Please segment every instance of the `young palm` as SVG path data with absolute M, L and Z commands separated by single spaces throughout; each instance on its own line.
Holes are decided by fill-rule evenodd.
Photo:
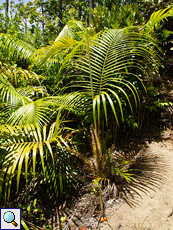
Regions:
M 11 185 L 13 177 L 16 176 L 17 178 L 17 191 L 18 191 L 20 182 L 20 178 L 23 173 L 26 180 L 26 185 L 29 178 L 34 178 L 42 176 L 42 180 L 47 182 L 52 183 L 54 188 L 59 187 L 60 192 L 63 192 L 63 186 L 69 183 L 68 181 L 74 178 L 69 174 L 73 169 L 69 163 L 69 159 L 74 157 L 71 149 L 69 145 L 71 136 L 74 131 L 71 129 L 63 126 L 61 120 L 57 119 L 50 127 L 43 126 L 42 130 L 38 124 L 14 125 L 16 126 L 2 125 L 0 126 L 1 152 L 3 161 L 1 162 L 0 183 L 0 197 L 3 193 L 4 198 L 4 202 L 6 202 L 7 197 L 10 198 Z M 57 191 L 57 196 L 59 195 L 59 191 Z M 40 159 L 38 162 L 38 158 Z
M 159 22 L 173 14 L 173 8 L 171 6 L 166 9 L 153 13 L 145 26 L 133 27 L 116 30 L 108 30 L 95 35 L 96 36 L 88 36 L 88 31 L 84 37 L 76 40 L 73 32 L 73 36 L 67 32 L 63 37 L 61 33 L 53 44 L 53 45 L 42 49 L 43 56 L 38 60 L 41 64 L 54 62 L 59 59 L 57 57 L 62 54 L 61 45 L 64 44 L 63 49 L 67 54 L 64 59 L 58 75 L 61 75 L 63 69 L 69 69 L 68 73 L 76 71 L 77 75 L 67 74 L 62 79 L 73 79 L 62 90 L 62 95 L 65 90 L 70 91 L 76 91 L 83 97 L 87 104 L 84 108 L 88 110 L 93 109 L 93 117 L 95 126 L 100 125 L 100 119 L 101 109 L 103 112 L 107 123 L 108 120 L 107 115 L 108 109 L 111 109 L 118 124 L 119 123 L 118 114 L 120 114 L 123 121 L 123 110 L 122 106 L 124 99 L 132 112 L 134 106 L 139 102 L 139 97 L 138 86 L 134 85 L 131 79 L 137 78 L 135 79 L 145 88 L 143 84 L 143 78 L 148 77 L 150 72 L 155 71 L 157 72 L 160 64 L 160 55 L 161 51 L 158 46 L 158 42 L 151 36 L 151 32 Z M 80 34 L 84 35 L 84 27 L 80 28 Z M 78 30 L 75 34 L 79 34 Z M 79 81 L 76 79 L 83 79 Z M 72 65 L 71 71 L 69 70 Z M 57 83 L 60 84 L 61 80 Z

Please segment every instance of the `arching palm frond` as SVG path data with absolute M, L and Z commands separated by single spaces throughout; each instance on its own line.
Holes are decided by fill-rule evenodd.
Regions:
M 50 113 L 51 110 L 52 112 L 51 108 L 47 107 L 47 104 L 43 104 L 44 100 L 42 99 L 38 99 L 40 100 L 32 101 L 22 106 L 16 110 L 12 113 L 7 121 L 8 124 L 12 125 L 19 124 L 19 125 L 24 124 L 34 124 L 38 123 L 40 125 L 38 126 L 43 126 L 43 125 L 48 123 L 50 120 L 48 113 Z
M 84 106 L 86 99 L 82 98 L 82 96 L 77 93 L 70 93 L 72 94 L 68 94 L 57 96 L 52 96 L 46 97 L 33 101 L 22 106 L 11 114 L 11 115 L 7 121 L 8 124 L 12 125 L 21 124 L 19 125 L 26 124 L 34 124 L 38 123 L 41 128 L 44 124 L 46 124 L 57 114 L 59 110 L 63 109 L 68 111 L 72 111 L 75 113 L 83 113 L 85 109 Z
M 5 51 L 6 52 L 10 53 L 12 56 L 15 55 L 20 58 L 23 58 L 29 60 L 35 53 L 35 49 L 30 45 L 19 39 L 14 37 L 13 35 L 5 34 L 1 33 L 0 36 L 0 45 L 1 49 Z
M 83 38 L 83 33 L 81 33 L 86 31 L 86 30 L 82 22 L 80 21 L 75 20 L 71 20 L 67 22 L 67 23 L 59 34 L 55 41 L 61 40 L 63 38 L 69 37 L 79 40 L 77 39 L 81 39 L 81 35 L 80 37 L 81 34 Z
M 4 103 L 4 102 L 8 104 L 9 107 L 17 108 L 20 105 L 25 105 L 28 101 L 29 103 L 30 99 L 21 95 L 11 84 L 8 80 L 8 77 L 2 74 L 0 74 L 0 90 L 2 98 L 2 102 Z
M 48 46 L 41 49 L 37 50 L 37 56 L 34 60 L 35 64 L 36 64 L 40 67 L 45 64 L 48 66 L 52 65 L 53 64 L 58 64 L 60 60 L 59 55 L 58 56 L 59 52 L 61 56 L 63 56 L 62 51 L 66 52 L 72 47 L 75 45 L 75 41 L 73 38 L 69 37 L 64 38 L 64 37 L 56 41 L 55 39 L 54 43 Z
M 32 120 L 34 124 L 37 123 L 37 119 L 35 117 L 36 113 L 39 118 L 39 113 L 36 108 L 36 112 L 34 107 L 38 108 L 38 106 L 33 106 L 38 104 L 35 100 L 41 97 L 49 96 L 45 87 L 41 86 L 40 79 L 44 77 L 40 76 L 39 76 L 35 73 L 31 71 L 21 69 L 14 66 L 12 66 L 2 63 L 0 63 L 0 92 L 2 99 L 2 103 L 4 103 L 3 113 L 7 116 L 11 115 L 8 120 L 9 121 L 12 116 L 13 121 L 12 121 L 14 125 L 18 120 L 22 120 L 20 124 L 24 124 L 25 122 L 24 121 L 26 117 L 26 123 L 30 123 Z M 35 83 L 39 84 L 39 86 L 35 85 L 35 86 L 28 85 L 29 83 Z M 29 86 L 25 87 L 23 85 L 27 85 Z M 27 117 L 25 116 L 27 113 Z M 39 121 L 38 119 L 38 123 L 40 123 Z
M 122 101 L 126 100 L 129 105 L 130 110 L 132 111 L 133 104 L 137 105 L 139 98 L 138 92 L 136 87 L 131 79 L 136 79 L 143 85 L 142 79 L 139 77 L 143 75 L 146 76 L 153 66 L 157 70 L 159 63 L 159 56 L 156 51 L 157 43 L 151 37 L 146 34 L 141 33 L 138 27 L 131 27 L 119 30 L 109 30 L 105 32 L 99 37 L 94 40 L 88 48 L 88 54 L 78 60 L 75 66 L 76 69 L 80 69 L 83 73 L 79 75 L 85 81 L 78 81 L 72 82 L 71 88 L 72 87 L 78 88 L 81 95 L 89 97 L 92 102 L 94 122 L 96 126 L 96 119 L 100 124 L 100 111 L 102 105 L 104 111 L 106 122 L 107 120 L 107 106 L 109 105 L 114 115 L 118 124 L 118 118 L 117 111 L 119 111 L 123 121 L 123 108 Z M 132 104 L 132 98 L 134 102 Z
M 152 13 L 152 14 L 149 20 L 145 25 L 144 27 L 146 32 L 153 32 L 155 28 L 157 28 L 159 26 L 160 22 L 164 20 L 165 19 L 167 19 L 167 17 L 173 16 L 173 5 L 170 6 L 165 9 L 162 9 Z
M 77 41 L 82 40 L 83 38 L 83 36 L 82 36 L 85 31 L 85 27 L 83 26 L 82 22 L 74 20 L 71 20 L 67 22 L 67 23 L 59 34 L 55 41 L 51 44 L 46 47 L 37 50 L 37 55 L 34 61 L 40 67 L 45 64 L 49 66 L 50 65 L 61 62 L 61 61 L 65 54 L 66 56 L 68 53 L 70 49 L 71 52 L 71 49 L 75 47 L 78 43 Z
M 51 175 L 47 175 L 46 171 L 48 166 L 47 163 L 51 158 L 51 165 L 52 169 L 55 169 L 55 159 L 58 161 L 61 168 L 61 158 L 58 159 L 58 148 L 63 150 L 67 149 L 70 155 L 70 148 L 68 144 L 68 140 L 73 132 L 69 128 L 61 126 L 62 121 L 58 120 L 49 127 L 44 126 L 41 130 L 38 124 L 30 124 L 19 126 L 13 126 L 5 125 L 1 126 L 0 132 L 1 140 L 0 138 L 1 146 L 1 151 L 5 151 L 1 170 L 0 175 L 0 195 L 4 194 L 5 199 L 10 196 L 10 192 L 12 180 L 15 175 L 17 176 L 17 190 L 18 192 L 20 179 L 22 172 L 25 177 L 27 183 L 27 175 L 30 174 L 32 178 L 35 178 L 37 170 L 37 167 L 41 167 L 37 164 L 41 164 L 41 166 L 44 177 L 46 176 L 51 177 Z M 40 161 L 36 160 L 36 158 L 40 158 Z M 52 175 L 55 176 L 54 174 L 52 171 Z M 68 164 L 67 160 L 66 162 L 67 166 Z M 3 186 L 5 188 L 2 190 Z
M 29 86 L 29 85 L 26 87 L 18 88 L 17 90 L 20 94 L 21 95 L 25 97 L 33 98 L 35 99 L 39 98 L 39 95 L 41 95 L 41 97 L 48 96 L 47 90 L 45 86 Z

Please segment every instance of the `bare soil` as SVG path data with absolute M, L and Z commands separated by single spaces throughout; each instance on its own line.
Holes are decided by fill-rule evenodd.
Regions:
M 116 189 L 113 190 L 107 187 L 102 191 L 102 195 L 105 213 L 105 218 L 102 217 L 102 213 L 100 209 L 100 199 L 88 189 L 89 192 L 80 197 L 75 203 L 74 207 L 69 212 L 67 222 L 64 223 L 63 230 L 114 230 L 118 229 L 123 230 L 173 230 L 173 130 L 169 129 L 157 133 L 154 132 L 151 136 L 151 140 L 146 139 L 145 145 L 141 146 L 136 155 L 136 161 L 134 164 L 134 168 L 138 168 L 140 173 L 139 177 L 134 181 L 121 187 L 117 187 L 119 193 L 117 197 Z M 110 195 L 110 190 L 113 191 Z
M 120 199 L 114 200 L 112 201 L 113 205 L 105 210 L 105 215 L 108 220 L 104 222 L 96 229 L 106 230 L 115 229 L 126 230 L 143 230 L 141 229 L 150 230 L 173 230 L 173 137 L 173 130 L 168 129 L 162 133 L 162 138 L 158 141 L 152 141 L 148 146 L 146 154 L 152 154 L 156 160 L 155 159 L 155 164 L 160 166 L 152 172 L 161 176 L 159 180 L 155 181 L 150 188 L 151 189 L 146 189 L 145 193 L 139 191 L 142 197 L 134 198 L 134 202 L 135 206 L 131 207 L 125 202 Z

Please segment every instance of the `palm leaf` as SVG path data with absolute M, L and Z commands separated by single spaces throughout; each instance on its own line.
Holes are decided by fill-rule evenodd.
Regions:
M 13 86 L 18 87 L 21 83 L 21 81 L 26 81 L 28 82 L 26 83 L 31 85 L 36 82 L 37 83 L 41 86 L 40 79 L 44 79 L 44 77 L 36 74 L 35 72 L 24 69 L 19 68 L 15 66 L 10 66 L 9 64 L 3 63 L 0 62 L 0 71 L 3 75 L 7 76 L 8 79 Z
M 72 94 L 67 94 L 56 96 L 52 96 L 46 97 L 33 101 L 22 106 L 13 112 L 10 116 L 7 121 L 8 124 L 13 125 L 20 124 L 18 125 L 27 124 L 34 124 L 38 123 L 41 128 L 44 124 L 46 124 L 51 120 L 49 119 L 58 113 L 58 111 L 59 111 L 63 109 L 67 111 L 71 111 L 75 113 L 80 114 L 81 114 L 88 110 L 85 107 L 86 102 L 85 104 L 86 99 L 82 97 L 79 93 L 70 93 Z
M 11 36 L 13 35 L 5 34 L 1 33 L 0 36 L 0 45 L 1 49 L 5 51 L 6 52 L 11 53 L 12 56 L 14 56 L 14 55 L 22 59 L 22 58 L 27 59 L 27 60 L 31 58 L 32 61 L 31 55 L 32 56 L 34 56 L 35 52 L 35 49 L 30 45 L 21 40 L 16 38 L 17 37 Z
M 8 80 L 7 76 L 6 76 L 2 74 L 0 74 L 0 88 L 2 99 L 2 101 L 7 103 L 9 106 L 16 107 L 21 104 L 26 105 L 24 104 L 28 102 L 29 100 L 30 102 L 29 98 L 23 97 L 11 84 Z
M 59 63 L 65 54 L 66 56 L 78 43 L 77 41 L 82 39 L 83 31 L 84 33 L 85 29 L 83 25 L 80 21 L 72 20 L 71 20 L 67 22 L 67 23 L 59 34 L 55 41 L 53 43 L 46 47 L 37 50 L 37 55 L 34 61 L 38 66 L 39 64 L 39 68 L 43 65 L 45 64 L 49 66 L 50 65 L 55 64 L 59 64 Z
M 139 98 L 138 91 L 131 81 L 131 77 L 136 78 L 143 86 L 145 88 L 142 81 L 139 76 L 141 75 L 148 76 L 148 72 L 150 72 L 153 65 L 157 71 L 159 64 L 160 56 L 155 52 L 158 47 L 156 41 L 148 35 L 141 33 L 138 26 L 117 30 L 109 30 L 103 33 L 102 36 L 96 38 L 88 48 L 89 52 L 82 58 L 77 61 L 75 68 L 83 71 L 80 77 L 86 81 L 80 81 L 72 82 L 71 87 L 78 88 L 83 97 L 87 96 L 92 100 L 93 112 L 95 127 L 97 122 L 100 123 L 100 114 L 101 106 L 103 105 L 104 114 L 107 122 L 107 106 L 109 105 L 116 119 L 117 123 L 119 123 L 118 118 L 117 111 L 120 111 L 122 121 L 123 119 L 122 99 L 127 101 L 128 104 L 131 111 L 133 111 L 133 104 L 137 105 Z M 128 95 L 132 95 L 134 103 L 132 103 L 132 99 Z M 147 70 L 146 63 L 150 63 Z M 151 46 L 148 46 L 149 42 Z
M 26 87 L 18 88 L 17 91 L 21 96 L 26 97 L 33 99 L 33 98 L 35 99 L 39 98 L 40 94 L 42 97 L 47 96 L 48 96 L 47 90 L 45 86 L 28 86 L 25 88 Z
M 2 98 L 2 102 L 5 103 L 8 108 L 14 110 L 14 109 L 18 109 L 18 107 L 23 105 L 24 106 L 29 103 L 33 101 L 32 100 L 36 98 L 38 94 L 44 96 L 42 95 L 47 95 L 46 88 L 41 86 L 36 86 L 32 87 L 32 86 L 25 88 L 26 87 L 19 88 L 15 88 L 14 85 L 19 86 L 20 82 L 26 79 L 26 81 L 31 83 L 36 80 L 40 84 L 39 80 L 40 76 L 39 76 L 33 72 L 31 72 L 27 70 L 23 70 L 19 68 L 5 64 L 0 63 L 0 72 L 1 70 L 0 77 L 0 90 Z
M 1 133 L 0 131 L 1 139 L 1 149 L 6 151 L 6 155 L 4 158 L 0 175 L 0 194 L 2 194 L 2 188 L 5 181 L 4 195 L 5 199 L 11 195 L 10 194 L 12 180 L 15 174 L 15 170 L 17 169 L 17 192 L 19 188 L 20 176 L 23 171 L 23 164 L 25 160 L 25 172 L 24 174 L 27 182 L 27 175 L 30 171 L 35 179 L 37 160 L 36 162 L 36 157 L 39 157 L 41 163 L 44 176 L 46 175 L 46 169 L 45 162 L 47 158 L 51 158 L 51 167 L 55 168 L 54 167 L 54 154 L 53 148 L 56 146 L 63 149 L 68 149 L 70 152 L 70 148 L 67 142 L 70 136 L 69 134 L 67 139 L 67 133 L 63 131 L 70 128 L 61 128 L 61 121 L 57 122 L 52 124 L 49 129 L 45 125 L 42 130 L 41 130 L 38 124 L 28 124 L 20 126 L 13 126 L 5 125 L 1 126 Z
M 167 17 L 173 16 L 173 5 L 171 5 L 165 9 L 162 9 L 152 13 L 152 16 L 151 14 L 149 21 L 146 23 L 145 28 L 144 26 L 146 32 L 153 32 L 155 28 L 156 30 L 157 28 L 164 19 L 167 19 Z

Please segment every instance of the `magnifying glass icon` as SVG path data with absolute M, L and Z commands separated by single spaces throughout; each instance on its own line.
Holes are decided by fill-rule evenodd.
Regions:
M 18 225 L 15 221 L 15 216 L 13 212 L 9 211 L 8 211 L 4 213 L 3 218 L 6 223 L 12 223 L 16 228 Z

